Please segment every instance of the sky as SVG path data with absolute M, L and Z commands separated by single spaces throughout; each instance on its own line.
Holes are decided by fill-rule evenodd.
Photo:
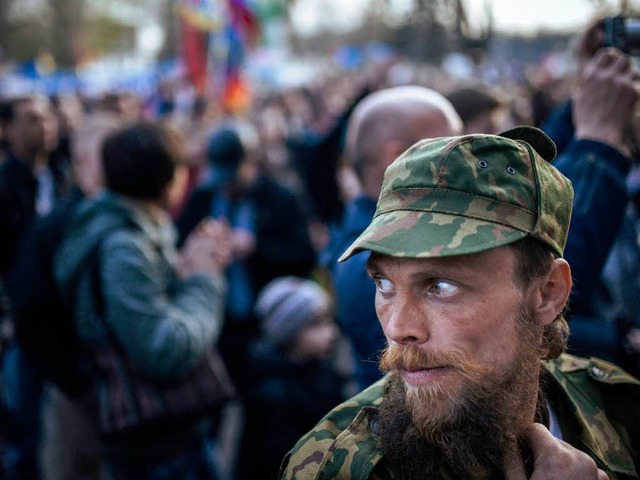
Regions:
M 493 13 L 496 30 L 507 33 L 533 34 L 540 29 L 551 30 L 576 30 L 585 26 L 597 11 L 594 1 L 586 0 L 465 0 L 469 18 L 482 18 L 484 24 L 486 5 L 490 3 Z M 299 33 L 311 33 L 324 26 L 332 24 L 340 28 L 345 28 L 356 23 L 369 0 L 297 0 L 293 19 Z M 394 0 L 395 8 L 401 11 L 411 6 L 413 0 Z M 614 7 L 620 6 L 620 1 L 611 0 L 604 2 Z M 640 9 L 640 0 L 630 0 L 629 4 Z

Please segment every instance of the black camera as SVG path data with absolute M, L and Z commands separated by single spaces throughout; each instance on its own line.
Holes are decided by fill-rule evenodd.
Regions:
M 628 54 L 640 53 L 640 18 L 630 18 L 622 16 L 616 16 L 614 17 L 607 17 L 604 21 L 603 25 L 604 39 L 603 46 L 608 47 L 614 47 Z

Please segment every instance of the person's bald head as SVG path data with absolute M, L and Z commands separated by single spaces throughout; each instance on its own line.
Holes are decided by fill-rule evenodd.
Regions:
M 364 98 L 355 109 L 350 119 L 347 131 L 347 153 L 362 185 L 364 195 L 376 200 L 379 195 L 385 168 L 405 150 L 418 141 L 427 138 L 457 135 L 462 134 L 462 121 L 449 101 L 442 95 L 431 89 L 415 86 L 401 86 L 378 91 Z

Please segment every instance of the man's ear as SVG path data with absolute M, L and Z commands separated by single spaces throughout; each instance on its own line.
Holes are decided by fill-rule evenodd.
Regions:
M 564 308 L 568 300 L 571 290 L 572 285 L 570 265 L 565 260 L 560 258 L 553 261 L 551 269 L 549 273 L 535 282 L 534 302 L 533 306 L 535 314 L 540 326 L 545 326 L 554 321 Z

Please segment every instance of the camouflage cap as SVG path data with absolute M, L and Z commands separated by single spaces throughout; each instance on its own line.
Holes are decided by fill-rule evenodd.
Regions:
M 386 171 L 375 215 L 369 226 L 338 260 L 344 261 L 359 251 L 366 250 L 396 257 L 420 258 L 454 256 L 480 252 L 515 242 L 529 235 L 545 243 L 555 253 L 562 256 L 569 228 L 573 198 L 572 184 L 550 163 L 556 155 L 555 143 L 545 134 L 535 127 L 518 127 L 498 135 L 479 134 L 422 140 L 411 147 L 393 162 Z

